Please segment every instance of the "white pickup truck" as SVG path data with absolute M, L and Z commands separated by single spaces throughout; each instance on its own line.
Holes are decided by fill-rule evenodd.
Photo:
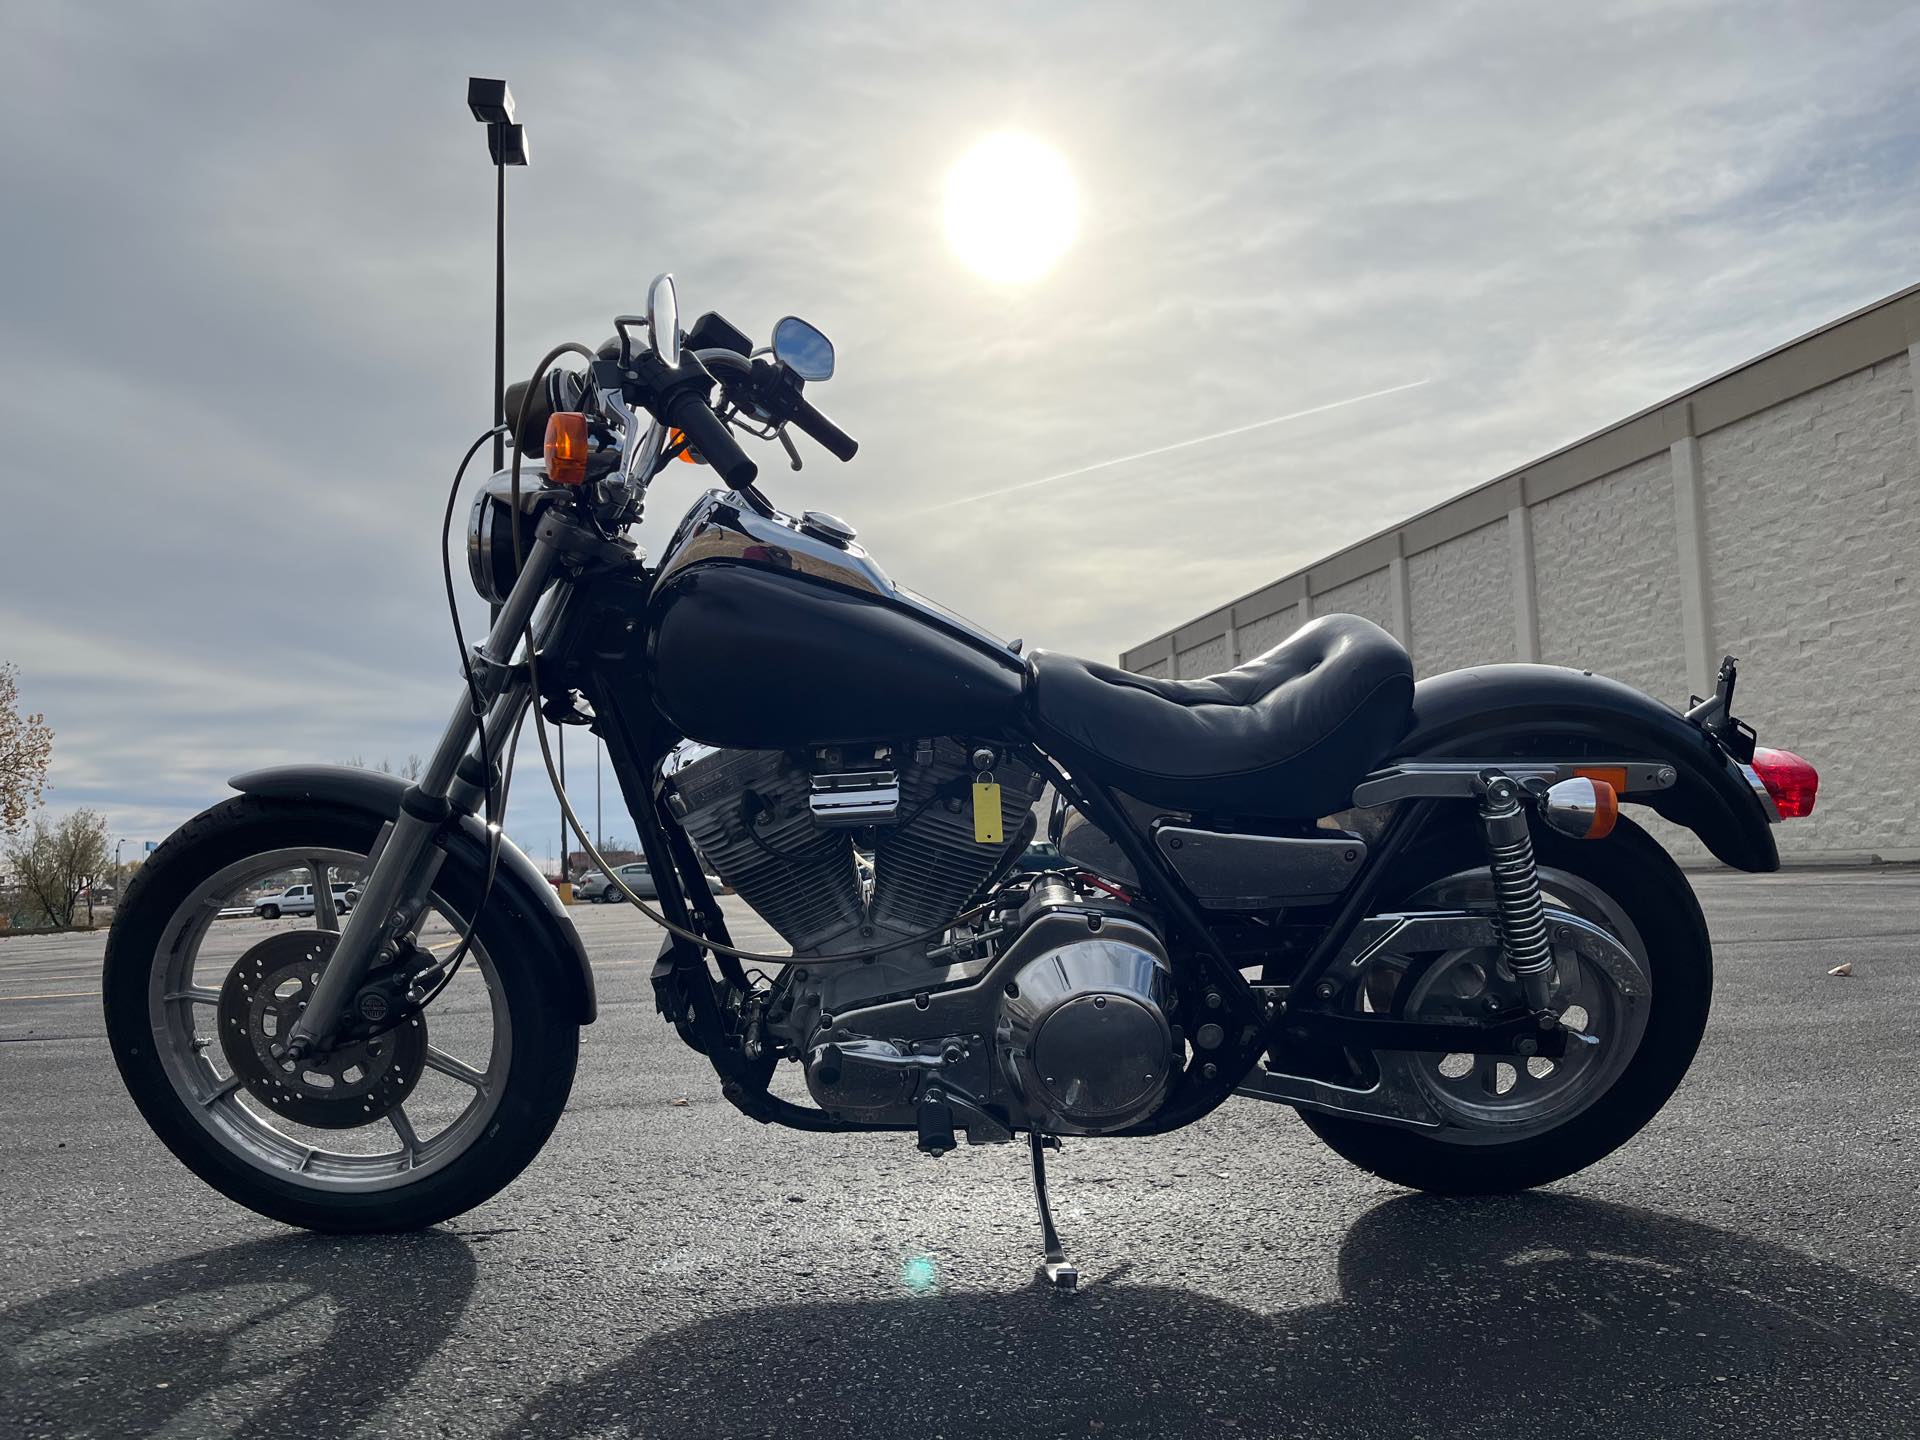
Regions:
M 255 903 L 252 913 L 264 919 L 277 919 L 283 916 L 310 916 L 315 914 L 316 908 L 313 886 L 309 884 L 297 884 L 289 887 L 278 895 L 267 897 Z M 335 881 L 331 886 L 336 914 L 346 914 L 361 895 L 358 886 Z

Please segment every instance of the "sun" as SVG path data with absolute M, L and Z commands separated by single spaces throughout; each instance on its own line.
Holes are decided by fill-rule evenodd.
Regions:
M 945 220 L 949 242 L 960 259 L 984 278 L 1001 283 L 1025 283 L 1039 278 L 1055 263 L 1073 240 L 1077 217 L 1077 200 L 1072 177 L 1059 153 L 1043 142 L 1019 133 L 999 133 L 980 142 L 954 165 L 947 180 Z

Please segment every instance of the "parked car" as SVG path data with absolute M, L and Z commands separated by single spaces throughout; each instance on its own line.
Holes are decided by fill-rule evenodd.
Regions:
M 278 895 L 265 898 L 254 905 L 254 915 L 270 920 L 288 916 L 310 916 L 315 914 L 316 908 L 313 886 L 309 884 L 292 885 Z M 331 887 L 336 914 L 346 914 L 360 897 L 359 887 L 336 881 Z
M 575 895 L 596 903 L 616 902 L 622 898 L 619 891 L 603 872 L 590 871 L 575 883 Z M 615 873 L 632 892 L 642 898 L 657 898 L 657 892 L 646 862 L 636 862 L 618 867 Z

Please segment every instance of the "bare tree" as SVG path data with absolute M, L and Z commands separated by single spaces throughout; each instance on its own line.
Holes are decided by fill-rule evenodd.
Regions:
M 410 753 L 399 771 L 400 778 L 413 782 L 418 780 L 424 768 L 421 756 L 416 753 Z
M 10 836 L 18 833 L 26 823 L 29 813 L 39 804 L 52 751 L 52 733 L 41 714 L 22 714 L 19 709 L 15 668 L 10 663 L 0 662 L 0 835 Z
M 111 859 L 106 821 L 98 812 L 83 808 L 56 822 L 37 816 L 26 832 L 6 844 L 5 855 L 23 898 L 44 922 L 56 926 L 70 926 L 83 894 L 108 871 Z M 91 921 L 91 899 L 87 903 Z

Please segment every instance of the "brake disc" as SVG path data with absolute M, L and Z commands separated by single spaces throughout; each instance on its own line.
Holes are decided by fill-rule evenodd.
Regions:
M 296 1062 L 285 1058 L 286 1040 L 310 1000 L 320 974 L 339 939 L 338 932 L 313 930 L 285 932 L 269 937 L 244 953 L 223 984 L 217 1009 L 222 1049 L 231 1068 L 261 1105 L 291 1121 L 316 1128 L 347 1129 L 377 1121 L 404 1103 L 422 1075 L 428 1046 L 424 1017 L 416 1014 L 392 1029 L 363 1039 L 350 1040 Z

